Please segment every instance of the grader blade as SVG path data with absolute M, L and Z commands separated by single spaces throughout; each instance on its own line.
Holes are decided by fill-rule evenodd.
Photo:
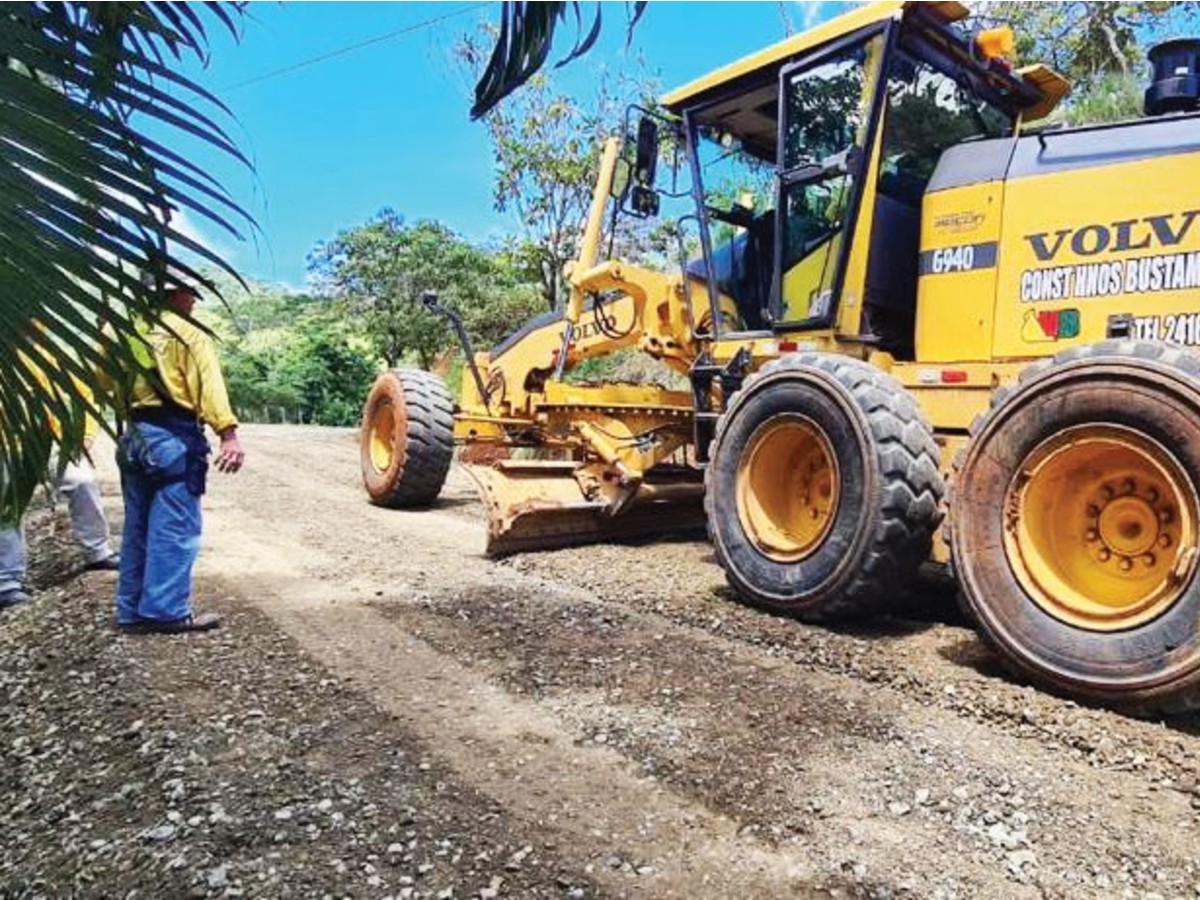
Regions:
M 487 555 L 496 557 L 524 551 L 545 550 L 596 542 L 605 542 L 696 531 L 704 528 L 703 485 L 692 478 L 663 478 L 639 485 L 629 501 L 618 509 L 612 501 L 601 496 L 587 498 L 576 476 L 579 462 L 503 460 L 492 465 L 462 465 L 474 482 L 488 514 Z

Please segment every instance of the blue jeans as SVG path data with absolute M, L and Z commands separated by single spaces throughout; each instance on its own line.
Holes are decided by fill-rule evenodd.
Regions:
M 11 527 L 0 529 L 0 594 L 10 591 L 22 589 L 26 578 L 28 563 L 23 524 L 19 523 L 15 528 Z
M 184 477 L 190 461 L 194 465 L 195 447 L 173 429 L 145 422 L 132 423 L 129 436 L 138 444 L 139 458 L 133 465 L 123 459 L 121 469 L 125 514 L 116 605 L 117 623 L 128 624 L 143 620 L 172 621 L 190 616 L 192 572 L 199 551 L 202 519 L 199 494 L 194 493 Z

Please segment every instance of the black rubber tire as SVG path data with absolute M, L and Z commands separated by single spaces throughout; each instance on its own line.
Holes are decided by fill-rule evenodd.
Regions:
M 1005 496 L 1012 479 L 1032 451 L 1047 438 L 1068 427 L 1093 423 L 1121 424 L 1155 440 L 1172 455 L 1195 489 L 1200 483 L 1200 354 L 1166 344 L 1131 341 L 1109 341 L 1071 349 L 1026 368 L 1015 386 L 996 391 L 990 411 L 972 426 L 972 441 L 955 464 L 954 488 L 950 503 L 951 549 L 963 606 L 987 643 L 1016 674 L 1053 691 L 1139 715 L 1179 712 L 1200 707 L 1200 580 L 1194 571 L 1180 598 L 1157 618 L 1124 631 L 1098 632 L 1069 624 L 1045 612 L 1021 586 L 1008 559 L 1002 540 Z
M 386 372 L 376 380 L 365 403 L 360 431 L 361 465 L 364 485 L 373 504 L 392 508 L 426 507 L 436 499 L 445 481 L 453 457 L 453 399 L 441 378 L 423 370 L 398 368 Z M 375 466 L 371 453 L 371 435 L 380 417 L 390 412 L 392 416 L 392 452 L 389 465 L 384 470 Z
M 706 511 L 715 554 L 735 592 L 750 603 L 794 615 L 808 622 L 860 617 L 894 607 L 928 555 L 933 534 L 940 522 L 943 485 L 938 466 L 939 451 L 931 429 L 910 394 L 895 379 L 876 367 L 856 359 L 823 353 L 803 353 L 780 358 L 748 378 L 718 423 L 706 475 Z M 746 533 L 737 511 L 736 481 L 740 460 L 754 431 L 776 415 L 801 412 L 824 432 L 839 465 L 839 503 L 830 531 L 811 554 L 799 562 L 783 563 L 764 554 Z

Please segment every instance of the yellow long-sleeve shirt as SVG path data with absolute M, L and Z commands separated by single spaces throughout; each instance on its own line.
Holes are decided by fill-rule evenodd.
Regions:
M 18 357 L 19 361 L 35 378 L 42 390 L 48 393 L 53 390 L 49 378 L 46 374 L 46 368 L 58 370 L 59 366 L 54 356 L 44 346 L 38 346 L 36 350 L 39 357 L 36 361 L 22 352 Z M 95 397 L 91 388 L 72 374 L 71 380 L 77 396 L 87 405 L 94 405 Z M 90 412 L 86 412 L 84 424 L 84 440 L 89 443 L 99 431 L 99 424 Z M 48 412 L 48 425 L 56 442 L 61 442 L 63 437 L 62 424 L 57 416 Z
M 158 322 L 144 332 L 144 338 L 153 355 L 161 384 L 171 402 L 194 413 L 218 433 L 239 424 L 231 407 L 217 354 L 211 336 L 173 311 L 166 311 Z M 130 402 L 133 409 L 163 406 L 163 399 L 149 379 L 140 376 L 134 380 Z

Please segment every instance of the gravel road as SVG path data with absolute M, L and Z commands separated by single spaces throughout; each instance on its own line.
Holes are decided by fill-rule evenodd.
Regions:
M 368 506 L 359 484 L 356 439 L 350 430 L 259 426 L 244 429 L 249 461 L 242 475 L 211 478 L 198 603 L 223 614 L 228 626 L 216 634 L 164 638 L 118 636 L 110 629 L 112 576 L 78 573 L 60 513 L 39 509 L 30 520 L 38 594 L 30 606 L 0 616 L 0 785 L 0 896 L 705 897 L 1200 897 L 1195 847 L 1200 836 L 1200 716 L 1142 722 L 1047 695 L 1007 678 L 932 582 L 911 615 L 840 630 L 819 629 L 741 606 L 731 598 L 706 543 L 682 542 L 584 548 L 485 560 L 481 512 L 464 477 L 456 470 L 434 510 L 393 512 Z M 111 469 L 105 468 L 114 520 L 120 518 Z

